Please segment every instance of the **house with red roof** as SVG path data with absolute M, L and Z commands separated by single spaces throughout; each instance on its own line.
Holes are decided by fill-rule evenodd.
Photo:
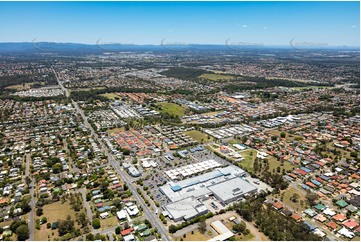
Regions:
M 355 220 L 351 219 L 348 220 L 344 222 L 343 221 L 343 225 L 347 228 L 352 230 L 353 229 L 358 227 L 359 225 Z
M 335 221 L 342 222 L 347 219 L 346 215 L 341 213 L 340 213 L 336 215 L 331 218 L 335 220 Z
M 134 232 L 134 228 L 131 227 L 131 228 L 124 230 L 121 231 L 121 234 L 122 236 L 129 235 L 133 230 Z

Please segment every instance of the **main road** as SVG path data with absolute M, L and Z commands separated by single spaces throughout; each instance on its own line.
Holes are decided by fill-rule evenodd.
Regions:
M 88 128 L 94 138 L 100 145 L 104 153 L 108 158 L 109 164 L 113 166 L 114 169 L 126 184 L 133 195 L 141 206 L 146 216 L 149 220 L 158 230 L 161 235 L 163 240 L 172 241 L 163 225 L 160 221 L 158 217 L 152 212 L 148 208 L 144 201 L 137 192 L 132 182 L 127 175 L 126 172 L 121 169 L 120 165 L 109 152 L 108 148 L 104 144 L 101 139 L 94 130 L 92 126 L 88 123 L 87 118 L 82 110 L 76 102 L 72 99 L 72 103 L 78 114 L 82 117 L 84 126 Z M 59 79 L 53 67 L 52 69 L 59 85 L 64 92 L 66 97 L 70 97 L 69 92 L 63 85 Z

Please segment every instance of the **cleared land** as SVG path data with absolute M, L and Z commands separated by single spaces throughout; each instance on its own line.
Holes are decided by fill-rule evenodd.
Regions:
M 193 131 L 188 131 L 184 133 L 189 136 L 195 140 L 201 143 L 204 143 L 209 142 L 215 140 L 212 137 L 200 131 L 196 130 L 191 130 Z
M 125 128 L 123 127 L 121 128 L 116 128 L 108 130 L 107 131 L 108 134 L 114 133 L 117 134 L 117 133 L 125 131 Z
M 205 79 L 213 81 L 226 80 L 230 80 L 235 78 L 235 76 L 220 74 L 213 74 L 205 73 L 198 77 Z
M 100 220 L 101 224 L 101 230 L 108 229 L 106 228 L 113 227 L 119 225 L 119 224 L 118 220 L 116 216 L 114 216 L 104 219 L 102 219 Z
M 70 215 L 73 220 L 75 220 L 75 212 L 71 207 L 69 203 L 70 202 L 67 202 L 63 204 L 59 201 L 48 205 L 43 206 L 43 213 L 40 217 L 36 216 L 35 219 L 41 219 L 42 217 L 46 217 L 47 219 L 47 223 L 52 223 L 57 221 L 58 220 L 65 220 L 68 215 Z M 44 225 L 41 225 L 40 230 L 36 229 L 35 230 L 35 240 L 40 241 L 54 240 L 55 238 L 59 238 L 58 233 L 58 231 L 56 230 L 47 229 L 46 224 L 42 224 Z M 77 226 L 77 223 L 75 223 L 75 226 Z
M 310 89 L 330 89 L 335 87 L 331 86 L 308 86 L 306 87 L 296 87 L 292 88 L 292 89 L 300 91 Z
M 181 117 L 185 116 L 186 108 L 180 105 L 174 103 L 164 102 L 160 102 L 162 103 L 157 103 L 158 108 L 161 113 L 166 113 L 170 115 L 175 115 L 173 116 Z
M 210 239 L 212 237 L 207 237 L 206 234 L 204 234 L 200 233 L 197 229 L 196 232 L 195 230 L 193 235 L 191 232 L 187 233 L 185 238 L 183 237 L 177 239 L 179 239 L 183 238 L 183 240 L 188 241 L 206 241 Z
M 292 208 L 296 211 L 300 212 L 307 208 L 307 204 L 305 194 L 300 192 L 291 186 L 283 192 L 283 203 Z M 299 197 L 296 202 L 291 201 L 291 199 L 290 199 L 293 195 L 294 194 L 298 194 L 299 196 Z M 302 206 L 301 207 L 301 202 L 304 205 Z
M 111 100 L 120 99 L 122 98 L 118 95 L 114 93 L 103 93 L 105 94 L 101 94 L 99 95 L 107 98 Z
M 257 154 L 257 151 L 252 149 L 248 149 L 240 153 L 243 157 L 245 159 L 238 163 L 240 166 L 248 172 L 254 172 L 253 167 Z M 294 165 L 289 162 L 285 161 L 282 166 L 281 162 L 277 161 L 276 157 L 270 156 L 269 156 L 265 159 L 267 159 L 269 163 L 269 171 L 277 170 L 277 167 L 280 167 L 281 170 L 284 169 L 287 171 L 291 171 L 294 167 Z
M 28 82 L 30 83 L 25 83 L 17 85 L 13 85 L 5 87 L 5 89 L 9 89 L 18 91 L 27 90 L 31 88 L 35 83 L 36 82 Z
M 302 140 L 303 140 L 303 137 L 301 136 L 291 134 L 287 132 L 283 132 L 286 134 L 286 137 L 285 137 L 287 141 Z M 280 133 L 283 131 L 273 130 L 272 130 L 268 132 L 270 133 L 270 134 L 278 137 L 279 139 L 280 137 Z

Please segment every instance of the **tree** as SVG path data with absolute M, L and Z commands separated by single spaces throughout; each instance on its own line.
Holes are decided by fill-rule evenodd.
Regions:
M 100 220 L 98 218 L 94 218 L 92 224 L 93 228 L 96 229 L 100 228 Z
M 172 224 L 173 225 L 170 225 L 168 229 L 170 234 L 171 232 L 172 234 L 176 232 L 178 229 L 178 227 Z
M 86 235 L 86 240 L 89 241 L 94 241 L 94 239 L 95 239 L 93 234 L 91 233 L 90 233 Z
M 299 194 L 295 193 L 293 193 L 293 194 L 290 198 L 291 201 L 295 203 L 298 202 L 299 198 L 300 198 Z
M 38 208 L 36 211 L 36 215 L 39 216 L 43 215 L 43 209 L 42 208 Z
M 281 132 L 280 135 L 281 138 L 285 138 L 286 137 L 286 133 L 285 132 Z
M 41 221 L 43 224 L 47 223 L 47 218 L 46 217 L 42 217 Z
M 306 197 L 307 200 L 311 206 L 312 206 L 316 205 L 316 201 L 318 197 L 315 193 L 309 192 L 307 192 Z
M 29 238 L 29 229 L 27 225 L 23 224 L 24 225 L 20 225 L 16 230 L 17 239 L 20 241 L 24 241 Z
M 206 232 L 206 222 L 203 220 L 199 222 L 198 227 L 199 231 L 203 234 Z
M 59 236 L 62 236 L 68 233 L 72 233 L 74 230 L 74 222 L 69 215 L 68 215 L 66 220 L 60 220 L 58 223 L 58 230 Z
M 121 230 L 122 229 L 118 226 L 117 228 L 116 226 L 115 232 L 116 234 L 120 234 Z
M 242 221 L 238 224 L 233 225 L 232 229 L 238 233 L 242 233 L 246 228 L 246 226 L 245 222 Z

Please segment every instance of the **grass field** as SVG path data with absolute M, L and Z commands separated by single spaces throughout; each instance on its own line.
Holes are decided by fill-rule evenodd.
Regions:
M 101 230 L 108 229 L 106 228 L 113 227 L 119 225 L 119 224 L 118 220 L 116 216 L 114 216 L 104 219 L 100 219 L 101 225 Z
M 191 235 L 191 232 L 187 233 L 185 238 L 182 237 L 177 239 L 180 240 L 182 238 L 184 239 L 182 240 L 189 241 L 206 241 L 210 239 L 210 237 L 207 237 L 206 234 L 202 234 L 197 230 L 195 230 L 193 235 L 192 233 Z
M 283 200 L 284 203 L 289 206 L 295 210 L 300 212 L 304 210 L 306 207 L 305 205 L 307 204 L 305 200 L 306 200 L 306 198 L 304 194 L 299 192 L 299 191 L 292 187 L 290 187 L 282 194 L 284 194 L 283 197 L 284 197 Z M 298 200 L 298 202 L 293 202 L 290 200 L 291 196 L 295 193 L 297 194 L 301 197 Z M 301 206 L 300 202 L 301 200 L 305 201 L 303 202 L 304 206 Z
M 35 83 L 36 82 L 28 82 L 30 83 L 25 83 L 17 85 L 14 85 L 8 86 L 4 89 L 9 89 L 18 91 L 27 90 L 31 88 Z
M 335 87 L 332 86 L 308 86 L 304 87 L 293 87 L 292 89 L 299 91 L 310 89 L 330 89 Z
M 189 136 L 199 142 L 202 143 L 210 142 L 214 140 L 212 137 L 200 131 L 196 130 L 191 130 L 193 131 L 188 131 L 184 133 Z
M 72 218 L 73 219 L 75 219 L 75 213 L 72 209 L 68 201 L 63 204 L 62 205 L 60 201 L 47 205 L 46 204 L 43 208 L 43 214 L 41 217 L 37 217 L 35 218 L 40 218 L 44 216 L 47 217 L 49 223 L 55 222 L 59 219 L 64 221 L 69 214 Z
M 43 215 L 39 217 L 37 216 L 36 215 L 35 219 L 41 219 L 42 217 L 46 217 L 48 223 L 52 223 L 57 221 L 58 220 L 65 220 L 68 215 L 70 215 L 73 220 L 75 220 L 75 212 L 71 207 L 69 203 L 70 202 L 67 202 L 63 204 L 62 205 L 60 201 L 47 205 L 43 206 Z M 57 230 L 53 230 L 49 229 L 46 228 L 46 224 L 42 224 L 44 225 L 41 225 L 40 230 L 35 229 L 35 240 L 39 241 L 43 241 L 43 240 L 47 241 L 48 239 L 53 240 L 55 239 L 53 238 L 59 238 Z M 75 222 L 75 226 L 77 227 L 77 225 Z M 47 237 L 49 236 L 50 238 Z
M 245 159 L 238 163 L 248 172 L 252 172 L 253 171 L 253 167 L 254 161 L 256 157 L 257 153 L 257 151 L 252 149 L 248 149 L 240 153 L 243 157 Z
M 107 131 L 108 134 L 115 133 L 116 133 L 116 134 L 120 132 L 125 131 L 125 128 L 123 127 L 121 128 L 116 128 L 108 130 Z
M 120 99 L 122 98 L 118 95 L 114 93 L 103 93 L 105 94 L 101 94 L 99 95 L 107 98 L 111 100 L 115 100 L 116 98 Z
M 205 73 L 198 77 L 205 79 L 213 81 L 226 80 L 230 80 L 235 78 L 234 76 L 221 74 L 213 74 Z
M 291 134 L 287 132 L 285 132 L 286 134 L 286 140 L 289 141 L 293 141 L 297 139 L 298 139 L 302 140 L 303 138 L 303 137 L 296 135 Z M 278 137 L 279 139 L 280 137 L 280 135 L 281 131 L 276 130 L 272 130 L 268 132 L 270 134 Z
M 282 164 L 278 161 L 276 160 L 278 159 L 273 156 L 268 156 L 267 158 L 269 162 L 270 171 L 272 171 L 274 168 L 276 171 L 277 167 L 280 167 L 282 171 L 282 169 L 284 169 L 287 171 L 285 172 L 290 171 L 294 169 L 292 168 L 296 167 L 291 163 L 287 161 L 285 161 L 283 166 L 280 165 Z
M 166 114 L 174 115 L 178 117 L 182 117 L 185 116 L 186 108 L 177 104 L 174 103 L 162 102 L 161 103 L 157 103 L 158 108 L 159 106 L 159 111 L 162 113 L 168 113 Z
M 255 159 L 257 155 L 257 151 L 252 149 L 248 149 L 240 153 L 242 154 L 243 158 L 245 159 L 240 162 L 239 161 L 240 166 L 244 168 L 247 172 L 253 172 L 253 166 Z M 289 162 L 284 162 L 284 164 L 282 167 L 281 164 L 276 158 L 272 156 L 268 156 L 266 159 L 268 160 L 269 164 L 269 171 L 277 170 L 277 167 L 280 167 L 281 170 L 284 169 L 287 171 L 289 171 L 293 169 L 294 167 L 294 165 Z

